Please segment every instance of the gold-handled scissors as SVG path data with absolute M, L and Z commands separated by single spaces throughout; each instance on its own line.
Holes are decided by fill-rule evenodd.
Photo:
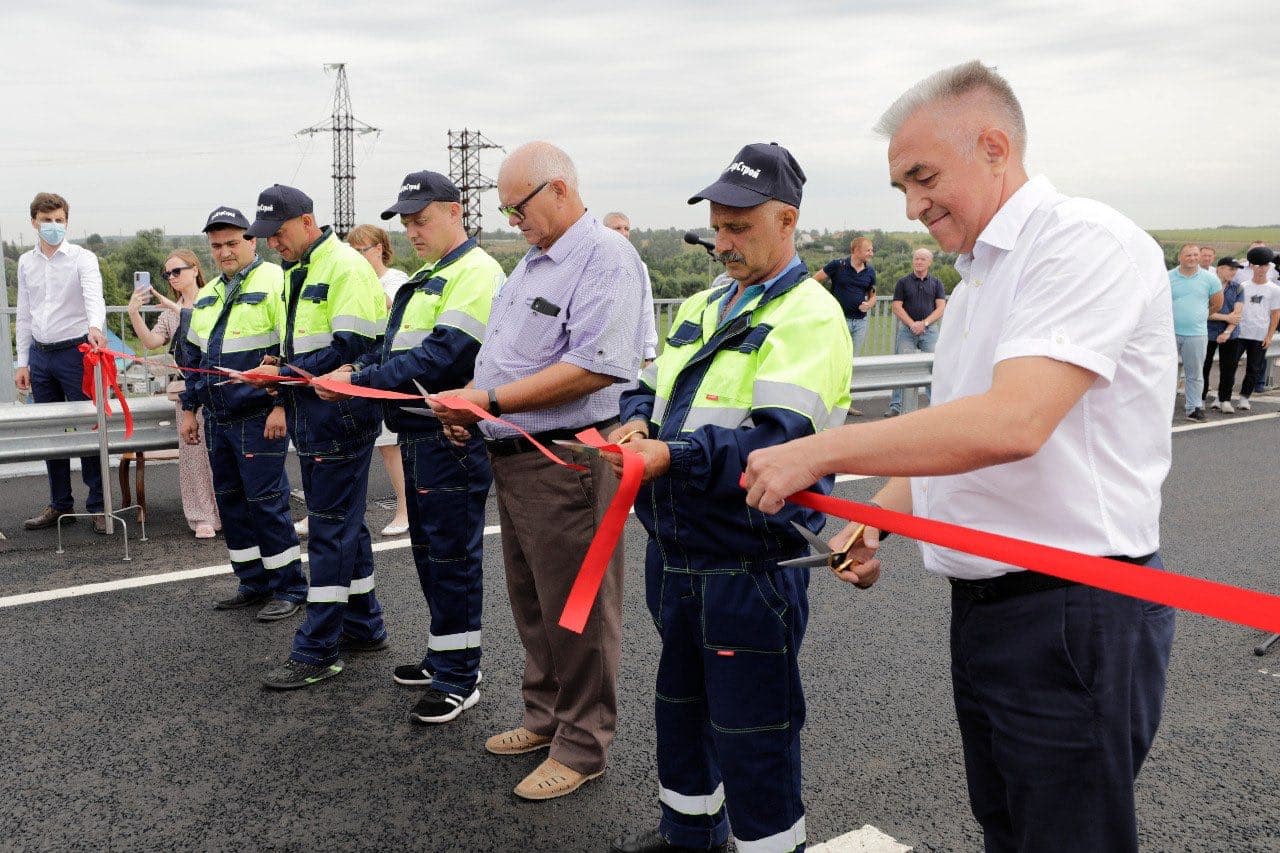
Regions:
M 814 534 L 806 527 L 792 520 L 791 523 L 816 553 L 810 556 L 781 561 L 777 565 L 792 567 L 813 567 L 825 565 L 838 574 L 851 566 L 864 562 L 850 558 L 850 551 L 863 543 L 864 525 L 859 526 L 848 544 L 841 550 L 835 551 L 823 540 Z

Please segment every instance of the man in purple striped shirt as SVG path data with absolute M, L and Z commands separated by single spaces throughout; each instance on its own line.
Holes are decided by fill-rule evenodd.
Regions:
M 497 293 L 470 388 L 446 393 L 459 395 L 532 433 L 544 445 L 594 425 L 607 433 L 617 422 L 621 390 L 638 378 L 643 348 L 642 295 L 645 285 L 644 266 L 630 242 L 589 215 L 578 191 L 575 166 L 564 152 L 545 142 L 531 142 L 515 150 L 502 164 L 498 180 L 501 209 L 532 246 Z M 516 795 L 535 801 L 563 796 L 603 773 L 616 722 L 616 679 L 620 650 L 623 549 L 616 550 L 589 619 L 581 636 L 557 624 L 573 581 L 618 483 L 600 458 L 583 461 L 590 469 L 582 473 L 553 464 L 508 426 L 483 423 L 482 429 L 493 467 L 509 596 L 517 629 L 527 654 L 522 689 L 525 710 L 521 725 L 487 740 L 488 751 L 509 756 L 550 746 L 550 756 L 515 788 Z M 455 428 L 475 423 L 474 416 L 434 406 L 443 422 Z

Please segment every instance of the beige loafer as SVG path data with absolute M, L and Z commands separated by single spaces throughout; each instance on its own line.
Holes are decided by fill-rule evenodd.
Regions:
M 593 774 L 582 774 L 566 766 L 552 758 L 548 757 L 513 790 L 516 795 L 527 800 L 548 800 L 569 794 L 581 787 L 585 783 L 602 775 L 603 769 Z
M 501 755 L 513 755 L 526 753 L 549 746 L 552 740 L 550 736 L 537 735 L 522 726 L 490 737 L 486 742 L 485 747 L 490 753 Z

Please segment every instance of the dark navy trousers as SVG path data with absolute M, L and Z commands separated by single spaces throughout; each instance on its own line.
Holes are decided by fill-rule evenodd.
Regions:
M 289 510 L 290 487 L 284 465 L 288 446 L 288 438 L 268 439 L 263 436 L 267 415 L 263 414 L 225 424 L 208 417 L 205 430 L 214 490 L 232 567 L 240 583 L 240 591 L 251 594 L 271 593 L 273 598 L 301 603 L 307 597 L 307 581 L 301 567 L 299 543 Z
M 374 570 L 370 535 L 365 522 L 367 486 L 373 441 L 373 436 L 340 453 L 321 456 L 298 454 L 309 518 L 308 552 L 311 584 L 307 594 L 307 614 L 293 641 L 292 659 L 311 664 L 330 665 L 339 658 L 338 642 L 343 634 L 358 640 L 376 640 L 386 636 L 381 607 L 374 591 Z
M 29 350 L 28 362 L 33 400 L 37 403 L 49 403 L 88 400 L 82 389 L 84 370 L 81 354 L 75 346 L 53 351 L 41 350 L 33 340 Z M 70 459 L 54 459 L 46 461 L 50 490 L 50 506 L 59 511 L 69 512 L 75 508 L 70 481 Z M 98 456 L 81 457 L 82 478 L 89 491 L 85 504 L 87 512 L 101 512 L 104 506 L 102 478 Z
M 465 447 L 455 447 L 440 430 L 401 433 L 400 444 L 404 470 L 412 554 L 430 614 L 430 625 L 422 668 L 432 673 L 435 688 L 457 695 L 468 696 L 475 686 L 481 657 L 483 535 L 486 497 L 493 478 L 483 440 L 474 436 Z
M 1078 584 L 989 602 L 975 602 L 957 589 L 952 590 L 951 650 L 954 699 L 961 732 L 971 806 L 983 830 L 988 853 L 1063 851 L 1137 851 L 1134 781 L 1155 737 L 1161 714 L 1167 665 L 1174 632 L 1173 609 Z M 1158 555 L 1148 565 L 1160 567 Z
M 808 620 L 808 569 L 747 570 L 729 562 L 719 571 L 693 571 L 667 565 L 651 540 L 646 563 L 647 602 L 662 640 L 655 703 L 657 760 L 662 836 L 675 845 L 706 849 L 725 841 L 731 828 L 741 851 L 803 851 L 805 844 L 804 811 L 801 795 L 800 732 L 806 716 L 797 657 Z

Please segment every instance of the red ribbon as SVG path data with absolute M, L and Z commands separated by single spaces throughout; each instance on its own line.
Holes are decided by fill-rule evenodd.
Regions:
M 1080 553 L 805 491 L 790 495 L 789 502 L 925 542 L 1113 592 L 1185 610 L 1274 633 L 1280 633 L 1280 596 L 1162 570 Z
M 104 390 L 103 409 L 107 416 L 111 415 L 109 390 L 114 393 L 122 409 L 125 425 L 124 438 L 131 437 L 133 430 L 133 420 L 131 411 L 119 386 L 114 352 L 105 348 L 99 349 L 88 343 L 82 343 L 77 348 L 82 354 L 83 367 L 82 392 L 97 404 L 97 389 L 94 377 L 94 366 L 101 367 L 102 381 Z

